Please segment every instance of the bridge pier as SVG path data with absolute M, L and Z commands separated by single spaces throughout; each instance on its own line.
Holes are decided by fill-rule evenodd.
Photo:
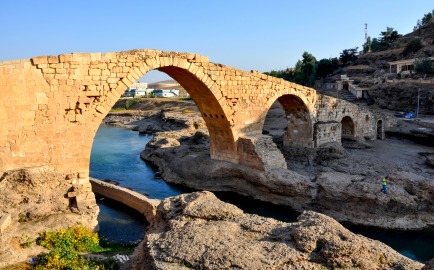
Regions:
M 266 135 L 256 135 L 254 136 L 248 136 L 240 137 L 237 142 L 237 153 L 239 157 L 239 163 L 259 170 L 265 170 L 265 171 L 277 168 L 287 169 L 287 165 L 284 156 L 274 143 L 271 137 Z

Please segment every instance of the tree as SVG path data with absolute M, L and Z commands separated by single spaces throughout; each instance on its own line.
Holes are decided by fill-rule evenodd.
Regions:
M 317 62 L 315 57 L 311 54 L 305 51 L 302 56 L 303 59 L 298 61 L 294 70 L 295 74 L 294 81 L 299 84 L 306 86 L 313 86 L 315 82 L 316 73 L 317 69 Z
M 350 62 L 354 62 L 353 63 L 358 59 L 357 55 L 358 49 L 358 47 L 354 47 L 356 48 L 346 49 L 345 49 L 340 53 L 340 57 L 339 58 L 342 62 L 345 65 Z
M 434 21 L 434 8 L 432 11 L 426 14 L 425 13 L 422 19 L 418 19 L 417 23 L 415 27 L 415 29 L 420 29 L 421 27 L 426 25 Z
M 371 51 L 376 52 L 381 51 L 381 45 L 377 38 L 373 38 L 371 44 Z
M 421 21 L 421 25 L 423 26 L 428 24 L 433 20 L 434 14 L 434 10 L 430 13 L 424 14 L 424 16 Z
M 366 41 L 363 45 L 362 48 L 363 46 L 363 52 L 366 53 L 371 51 L 371 38 L 372 37 L 368 36 Z
M 319 77 L 323 78 L 330 74 L 337 68 L 338 64 L 338 59 L 336 58 L 330 58 L 328 59 L 322 59 L 318 62 L 316 75 Z
M 412 39 L 406 46 L 403 51 L 403 55 L 405 55 L 405 56 L 409 54 L 414 53 L 421 49 L 422 47 L 422 43 L 420 39 Z
M 278 70 L 280 71 L 273 70 L 269 72 L 264 72 L 264 74 L 275 77 L 284 79 L 285 80 L 290 81 L 294 81 L 294 77 L 295 77 L 293 69 L 288 68 L 284 70 Z
M 379 40 L 383 51 L 389 48 L 392 43 L 402 36 L 401 34 L 400 34 L 395 30 L 391 27 L 387 27 L 386 31 L 380 33 L 380 38 Z
M 428 74 L 434 74 L 434 69 L 432 65 L 432 60 L 429 58 L 417 58 L 416 60 L 415 58 L 414 70 L 419 73 Z

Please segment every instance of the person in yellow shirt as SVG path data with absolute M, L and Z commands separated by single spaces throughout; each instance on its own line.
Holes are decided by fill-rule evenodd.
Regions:
M 387 192 L 387 184 L 388 176 L 385 176 L 382 180 L 382 191 L 385 195 Z

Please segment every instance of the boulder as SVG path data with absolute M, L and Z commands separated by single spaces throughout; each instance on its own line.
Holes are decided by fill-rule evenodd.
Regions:
M 327 269 L 333 268 L 362 269 L 421 269 L 423 265 L 399 254 L 384 244 L 352 233 L 330 217 L 311 211 L 305 211 L 295 223 L 287 223 L 246 213 L 234 206 L 220 201 L 210 192 L 195 192 L 165 199 L 158 207 L 156 221 L 150 227 L 143 241 L 133 255 L 134 268 L 139 269 L 176 269 L 183 267 L 198 269 Z

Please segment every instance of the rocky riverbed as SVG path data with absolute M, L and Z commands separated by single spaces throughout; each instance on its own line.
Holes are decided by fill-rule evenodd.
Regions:
M 434 225 L 433 205 L 434 193 L 434 170 L 429 160 L 433 153 L 433 148 L 390 137 L 383 141 L 364 142 L 344 141 L 342 145 L 330 143 L 317 149 L 282 147 L 281 136 L 285 127 L 277 113 L 274 120 L 266 121 L 265 133 L 271 136 L 286 158 L 288 169 L 276 169 L 265 172 L 226 162 L 209 159 L 209 137 L 203 120 L 197 111 L 178 109 L 158 111 L 151 116 L 129 122 L 128 116 L 113 115 L 108 118 L 112 124 L 130 127 L 143 133 L 151 133 L 155 136 L 140 156 L 157 166 L 164 181 L 180 184 L 200 190 L 219 191 L 231 191 L 265 201 L 288 206 L 301 213 L 299 224 L 320 224 L 327 227 L 326 223 L 339 224 L 331 218 L 311 211 L 323 213 L 341 222 L 394 229 L 420 229 Z M 238 226 L 246 229 L 242 234 L 249 235 L 251 228 L 244 221 L 236 225 L 232 221 L 241 215 L 238 210 L 224 218 L 184 215 L 188 195 L 183 195 L 179 198 L 167 199 L 160 207 L 160 222 L 152 226 L 136 258 L 138 265 L 151 263 L 155 269 L 174 269 L 180 265 L 214 269 L 235 267 L 258 269 L 264 266 L 262 261 L 248 259 L 252 251 L 241 247 L 255 244 L 240 241 L 240 254 L 229 248 L 227 255 L 220 255 L 219 247 L 226 249 L 226 242 L 240 237 L 238 228 L 235 234 L 225 231 Z M 284 258 L 279 255 L 282 247 L 272 243 L 273 258 L 264 257 L 264 261 L 270 264 L 264 269 L 292 269 L 316 269 L 348 266 L 348 269 L 359 269 L 368 262 L 366 269 L 420 269 L 422 265 L 407 265 L 389 262 L 383 265 L 380 259 L 367 256 L 367 261 L 360 262 L 346 257 L 349 253 L 333 242 L 335 258 L 340 258 L 340 254 L 346 254 L 344 259 L 328 259 L 324 252 L 316 253 L 316 249 L 322 250 L 323 244 L 307 251 L 292 244 L 285 246 L 284 250 L 296 247 Z M 381 193 L 381 180 L 386 174 L 390 177 L 388 194 Z M 217 239 L 204 237 L 205 233 L 215 230 L 223 238 Z M 307 237 L 316 237 L 314 231 L 323 229 L 317 228 L 303 233 Z M 264 239 L 279 238 L 260 230 Z M 221 221 L 218 227 L 208 227 L 208 222 Z M 314 243 L 323 243 L 335 238 L 331 236 L 326 240 L 315 239 Z M 190 247 L 199 247 L 190 254 L 184 243 Z M 256 218 L 264 218 L 249 216 L 249 220 L 256 224 Z M 341 232 L 334 225 L 332 231 Z M 233 207 L 225 205 L 225 210 Z M 295 239 L 289 240 L 281 240 L 286 243 Z M 197 220 L 199 228 L 194 227 Z M 319 258 L 305 260 L 301 258 Z M 214 201 L 209 198 L 204 201 Z M 366 255 L 358 254 L 353 257 Z M 262 258 L 259 251 L 258 258 Z
M 329 215 L 342 222 L 394 229 L 421 229 L 434 225 L 433 205 L 434 193 L 434 169 L 428 164 L 433 151 L 430 147 L 418 145 L 407 140 L 391 139 L 363 143 L 351 141 L 344 141 L 343 146 L 331 143 L 315 149 L 283 147 L 280 138 L 285 125 L 279 126 L 281 118 L 278 113 L 270 114 L 272 119 L 266 121 L 265 131 L 272 136 L 287 160 L 288 170 L 276 169 L 265 172 L 226 162 L 209 159 L 209 139 L 204 122 L 197 112 L 183 113 L 182 109 L 171 111 L 164 111 L 134 123 L 139 131 L 154 134 L 154 138 L 143 152 L 140 157 L 157 165 L 164 180 L 201 190 L 220 191 L 231 191 L 261 200 L 292 207 L 295 211 L 312 210 Z M 381 193 L 381 180 L 386 174 L 390 177 L 388 194 Z

